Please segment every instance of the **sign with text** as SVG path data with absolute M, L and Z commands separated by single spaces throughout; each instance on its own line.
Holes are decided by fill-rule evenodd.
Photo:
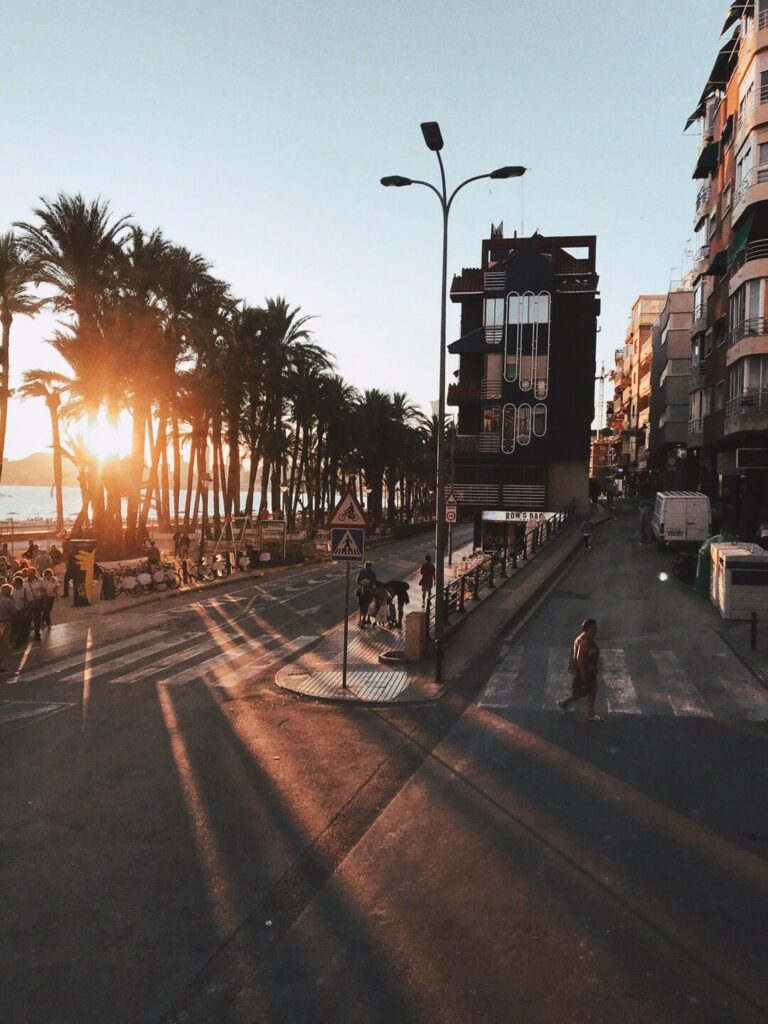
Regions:
M 554 512 L 526 511 L 486 511 L 482 512 L 482 521 L 493 522 L 542 522 L 553 519 L 558 514 Z

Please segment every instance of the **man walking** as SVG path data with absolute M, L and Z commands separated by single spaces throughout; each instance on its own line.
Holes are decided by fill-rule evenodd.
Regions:
M 422 593 L 422 608 L 425 606 L 427 595 L 431 595 L 435 580 L 435 567 L 431 560 L 431 556 L 427 554 L 420 568 L 421 577 L 420 582 Z
M 41 640 L 41 628 L 45 602 L 46 592 L 46 587 L 42 578 L 34 568 L 30 568 L 27 580 L 29 586 L 31 598 L 30 604 L 31 616 L 31 620 L 34 627 L 34 636 L 35 640 Z
M 647 505 L 643 504 L 640 508 L 639 517 L 639 525 L 640 539 L 643 544 L 648 540 L 649 513 L 649 509 Z
M 571 710 L 571 704 L 575 701 L 587 696 L 587 719 L 598 723 L 601 719 L 595 712 L 595 703 L 598 690 L 597 674 L 599 658 L 599 649 L 596 642 L 597 634 L 597 621 L 589 617 L 582 622 L 581 631 L 573 643 L 570 664 L 570 668 L 573 673 L 572 691 L 571 696 L 557 700 L 557 704 L 562 713 Z
M 396 603 L 397 611 L 397 616 L 395 624 L 396 629 L 402 628 L 402 623 L 404 611 L 404 605 L 409 603 L 409 594 L 408 596 L 409 585 L 406 581 L 394 580 L 384 584 L 392 599 Z
M 0 588 L 0 671 L 4 671 L 4 661 L 10 646 L 12 623 L 15 609 L 11 594 L 13 589 L 10 584 L 3 584 Z
M 591 521 L 588 518 L 584 520 L 582 528 L 582 534 L 584 546 L 584 550 L 591 551 L 592 542 L 592 538 L 594 531 L 594 527 Z

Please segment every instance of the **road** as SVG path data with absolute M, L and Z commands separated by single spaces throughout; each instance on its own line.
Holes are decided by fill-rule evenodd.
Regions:
M 767 697 L 718 637 L 719 621 L 710 607 L 674 579 L 660 579 L 670 561 L 635 537 L 634 514 L 621 511 L 518 633 L 486 643 L 469 624 L 457 636 L 470 663 L 438 705 L 381 710 L 299 702 L 275 689 L 271 680 L 286 647 L 339 620 L 340 570 L 300 570 L 257 591 L 233 584 L 206 600 L 101 625 L 93 636 L 62 634 L 55 663 L 28 666 L 6 691 L 15 703 L 63 704 L 32 717 L 5 720 L 0 768 L 2 827 L 0 1021 L 9 1024 L 192 1022 L 473 1024 L 614 1022 L 625 1024 L 763 1024 L 768 1017 L 767 941 L 766 704 Z M 565 683 L 562 658 L 581 617 L 597 617 L 604 656 L 600 725 L 557 713 L 552 699 Z M 415 541 L 376 552 L 393 575 L 420 560 L 425 544 Z M 120 629 L 137 641 L 118 649 Z

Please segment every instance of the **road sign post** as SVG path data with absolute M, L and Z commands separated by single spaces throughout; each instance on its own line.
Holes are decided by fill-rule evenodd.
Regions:
M 350 566 L 353 561 L 359 563 L 364 561 L 366 516 L 351 490 L 341 500 L 328 520 L 328 525 L 331 529 L 331 560 L 346 562 L 346 567 L 342 670 L 342 689 L 347 689 L 348 659 L 348 631 L 350 580 Z
M 448 565 L 452 567 L 453 543 L 453 525 L 457 522 L 458 514 L 458 503 L 453 493 L 450 493 L 446 499 L 445 506 L 445 521 L 448 526 Z

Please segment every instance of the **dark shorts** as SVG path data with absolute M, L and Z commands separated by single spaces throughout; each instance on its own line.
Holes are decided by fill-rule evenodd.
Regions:
M 598 683 L 596 675 L 584 678 L 577 674 L 573 676 L 572 689 L 572 697 L 577 698 L 596 695 L 598 691 Z

